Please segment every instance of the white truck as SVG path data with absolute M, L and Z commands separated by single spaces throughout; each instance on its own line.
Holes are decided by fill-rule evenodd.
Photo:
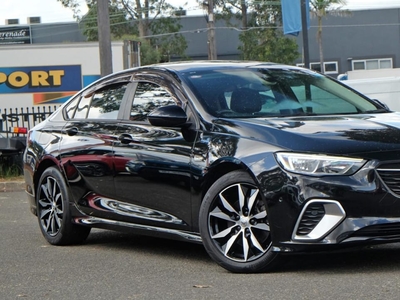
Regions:
M 386 104 L 391 110 L 400 111 L 400 68 L 396 68 L 392 69 L 364 70 L 351 71 L 347 72 L 347 79 L 341 81 L 356 90 L 366 95 L 372 99 L 376 99 Z
M 10 45 L 0 45 L 0 157 L 21 153 L 25 147 L 25 135 L 28 129 L 46 118 L 57 107 L 82 88 L 100 77 L 100 68 L 99 47 L 98 43 L 88 42 L 84 43 L 46 44 L 28 45 L 24 44 Z M 126 53 L 126 44 L 122 42 L 112 42 L 112 55 L 113 71 L 118 71 L 127 67 L 129 57 Z

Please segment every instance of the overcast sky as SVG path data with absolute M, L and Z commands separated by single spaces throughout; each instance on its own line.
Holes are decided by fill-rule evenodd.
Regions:
M 33 17 L 40 16 L 42 23 L 49 23 L 58 22 L 73 21 L 72 11 L 66 9 L 56 0 L 1 0 L 0 11 L 0 25 L 5 25 L 5 19 L 19 19 L 19 24 L 27 24 L 27 17 Z M 358 9 L 381 8 L 395 7 L 400 8 L 400 0 L 347 0 L 348 5 L 347 6 L 348 9 Z M 175 0 L 170 1 L 176 5 L 184 5 L 187 1 L 189 4 L 184 7 L 189 15 L 202 13 L 202 11 L 198 9 L 198 6 L 195 0 Z M 86 0 L 79 0 L 84 4 Z

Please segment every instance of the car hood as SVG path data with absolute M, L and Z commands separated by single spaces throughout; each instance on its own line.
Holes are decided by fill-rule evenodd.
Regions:
M 379 113 L 375 114 L 362 114 L 358 115 L 293 117 L 242 119 L 227 119 L 216 122 L 222 125 L 231 133 L 235 133 L 253 139 L 259 140 L 286 150 L 304 152 L 346 155 L 356 155 L 365 157 L 376 158 L 384 157 L 388 159 L 385 153 L 389 152 L 394 155 L 393 159 L 400 159 L 400 113 Z

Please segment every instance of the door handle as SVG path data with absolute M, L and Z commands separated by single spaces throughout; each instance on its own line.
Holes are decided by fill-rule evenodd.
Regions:
M 131 136 L 131 135 L 124 133 L 125 134 L 121 134 L 118 138 L 119 141 L 124 144 L 128 144 L 135 141 L 133 139 Z
M 78 128 L 74 127 L 70 127 L 72 128 L 68 128 L 66 131 L 67 135 L 69 136 L 73 136 L 77 134 L 78 132 Z

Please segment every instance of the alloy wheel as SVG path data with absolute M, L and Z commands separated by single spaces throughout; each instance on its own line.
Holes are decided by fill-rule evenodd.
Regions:
M 270 229 L 267 217 L 267 211 L 264 202 L 259 194 L 259 190 L 254 186 L 247 184 L 241 184 L 237 183 L 229 186 L 220 192 L 215 199 L 208 218 L 210 236 L 216 246 L 225 257 L 231 260 L 239 262 L 246 262 L 253 261 L 262 256 L 269 248 L 271 244 Z
M 62 227 L 63 211 L 64 211 L 62 193 L 59 185 L 55 178 L 48 176 L 42 183 L 40 187 L 40 193 L 38 203 L 38 210 L 40 223 L 44 231 L 50 236 L 54 236 L 58 234 Z

